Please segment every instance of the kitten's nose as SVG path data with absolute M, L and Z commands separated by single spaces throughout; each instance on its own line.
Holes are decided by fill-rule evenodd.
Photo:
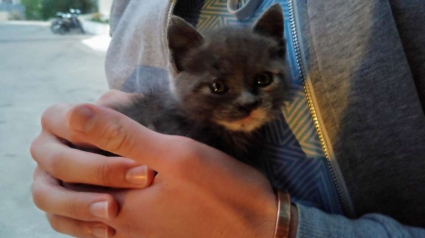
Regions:
M 255 101 L 248 103 L 242 104 L 244 105 L 239 105 L 238 109 L 241 111 L 248 112 L 250 112 L 258 107 L 261 103 L 261 101 L 259 100 L 255 100 Z

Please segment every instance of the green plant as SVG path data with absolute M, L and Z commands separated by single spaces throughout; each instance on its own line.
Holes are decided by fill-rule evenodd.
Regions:
M 90 20 L 94 22 L 105 23 L 109 23 L 109 19 L 107 19 L 103 17 L 102 16 L 100 13 L 94 13 L 92 16 L 92 18 Z
M 29 20 L 40 20 L 42 19 L 41 14 L 41 0 L 21 0 L 21 4 L 25 6 L 25 18 Z
M 32 20 L 39 20 L 41 19 L 46 20 L 50 18 L 55 17 L 57 12 L 68 12 L 70 8 L 76 8 L 81 10 L 83 14 L 97 11 L 97 0 L 21 0 L 21 2 L 26 8 L 26 18 Z
M 97 10 L 97 1 L 91 0 L 41 0 L 41 15 L 44 20 L 48 19 L 55 16 L 58 11 L 64 12 L 68 12 L 70 8 L 75 8 L 79 9 L 84 13 L 89 13 Z
M 22 19 L 21 15 L 17 12 L 16 11 L 12 11 L 9 15 L 9 20 L 22 20 Z

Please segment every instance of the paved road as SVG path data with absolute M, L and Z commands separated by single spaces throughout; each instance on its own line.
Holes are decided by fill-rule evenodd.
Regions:
M 52 230 L 48 224 L 43 213 L 33 205 L 30 190 L 32 175 L 35 165 L 30 156 L 29 151 L 30 143 L 40 131 L 40 118 L 42 111 L 50 105 L 61 102 L 69 103 L 92 102 L 107 90 L 103 66 L 105 53 L 95 52 L 80 42 L 90 36 L 77 35 L 59 36 L 50 33 L 48 26 L 34 23 L 17 24 L 4 23 L 0 25 L 0 238 L 59 238 L 68 236 L 59 235 Z

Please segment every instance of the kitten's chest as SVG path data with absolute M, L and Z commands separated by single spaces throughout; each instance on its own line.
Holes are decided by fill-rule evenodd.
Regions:
M 251 160 L 255 159 L 261 145 L 260 146 L 258 142 L 258 138 L 251 133 L 250 134 L 246 133 L 231 132 L 225 130 L 219 131 L 216 134 L 208 144 L 224 152 L 241 161 L 246 162 L 253 161 Z

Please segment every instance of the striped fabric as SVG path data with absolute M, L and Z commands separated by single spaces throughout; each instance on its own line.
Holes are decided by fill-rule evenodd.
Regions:
M 267 136 L 266 147 L 262 150 L 261 168 L 267 174 L 274 188 L 289 191 L 293 201 L 309 206 L 313 206 L 330 213 L 342 214 L 342 208 L 329 169 L 327 161 L 323 153 L 321 146 L 309 109 L 303 87 L 302 79 L 297 67 L 289 17 L 288 0 L 264 0 L 252 16 L 245 20 L 239 21 L 227 11 L 227 0 L 178 0 L 173 13 L 184 18 L 193 25 L 201 32 L 205 30 L 226 25 L 250 25 L 269 7 L 276 2 L 282 5 L 285 18 L 285 37 L 287 41 L 287 59 L 290 70 L 289 75 L 295 95 L 293 100 L 282 107 L 282 112 L 278 120 L 271 123 L 262 131 Z M 241 0 L 242 5 L 249 0 Z

